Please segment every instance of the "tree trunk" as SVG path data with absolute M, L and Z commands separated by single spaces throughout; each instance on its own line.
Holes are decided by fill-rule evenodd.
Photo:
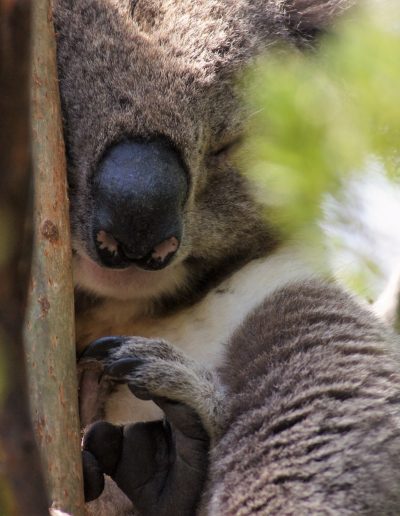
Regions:
M 54 28 L 52 22 L 52 8 L 50 0 L 35 0 L 33 12 L 32 126 L 32 143 L 34 186 L 34 248 L 33 269 L 30 293 L 29 317 L 26 326 L 27 359 L 30 384 L 33 420 L 41 450 L 52 505 L 75 516 L 83 514 L 83 488 L 80 449 L 80 431 L 78 414 L 77 385 L 70 233 L 69 226 L 65 155 L 62 133 L 59 95 L 56 68 Z
M 48 504 L 39 456 L 33 432 L 29 410 L 23 342 L 23 326 L 26 304 L 26 294 L 29 280 L 31 259 L 31 240 L 25 228 L 27 217 L 31 218 L 31 207 L 29 133 L 30 120 L 29 110 L 31 9 L 29 0 L 0 0 L 0 515 L 5 516 L 39 516 L 48 515 Z

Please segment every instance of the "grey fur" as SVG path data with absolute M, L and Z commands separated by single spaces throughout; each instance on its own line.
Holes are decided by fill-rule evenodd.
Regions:
M 221 373 L 221 381 L 228 387 L 229 413 L 224 434 L 213 452 L 208 496 L 212 514 L 347 514 L 394 515 L 400 513 L 400 404 L 399 339 L 339 289 L 316 283 L 291 286 L 278 292 L 253 314 L 237 333 L 230 344 L 226 364 Z
M 394 515 L 400 512 L 400 340 L 349 296 L 333 285 L 314 281 L 291 285 L 276 292 L 251 314 L 228 343 L 225 363 L 218 373 L 210 373 L 165 342 L 136 338 L 125 338 L 102 359 L 107 373 L 127 383 L 134 392 L 182 403 L 197 412 L 212 441 L 208 486 L 200 510 L 203 515 L 258 514 L 275 515 L 344 514 Z M 179 482 L 179 491 L 183 494 L 191 482 L 190 471 Z M 164 507 L 160 505 L 157 510 L 163 513 Z

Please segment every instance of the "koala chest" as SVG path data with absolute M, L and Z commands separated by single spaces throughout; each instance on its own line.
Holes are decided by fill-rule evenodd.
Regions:
M 218 367 L 224 359 L 224 352 L 231 336 L 236 329 L 255 308 L 268 296 L 281 287 L 291 282 L 312 277 L 311 269 L 301 261 L 294 258 L 290 249 L 277 252 L 267 258 L 255 260 L 238 271 L 211 291 L 197 304 L 168 316 L 156 318 L 139 316 L 140 309 L 135 302 L 109 301 L 97 309 L 77 320 L 78 348 L 82 349 L 90 342 L 103 336 L 116 335 L 139 336 L 166 340 L 192 358 L 210 369 Z M 161 412 L 153 403 L 136 399 L 125 386 L 120 386 L 110 394 L 105 403 L 106 419 L 116 424 L 160 418 Z

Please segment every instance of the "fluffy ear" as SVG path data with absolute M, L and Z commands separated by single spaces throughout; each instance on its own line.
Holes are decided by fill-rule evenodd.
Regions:
M 337 18 L 344 14 L 348 10 L 355 5 L 357 0 L 284 0 L 282 7 L 286 26 L 292 35 L 301 42 L 306 43 L 313 40 L 316 37 L 330 28 Z

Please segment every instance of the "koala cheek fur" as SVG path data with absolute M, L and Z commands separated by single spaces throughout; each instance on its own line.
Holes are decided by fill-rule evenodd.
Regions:
M 319 280 L 294 245 L 283 243 L 278 229 L 267 223 L 246 179 L 231 163 L 229 150 L 241 135 L 248 115 L 242 104 L 236 80 L 261 51 L 276 43 L 303 49 L 340 14 L 353 5 L 352 0 L 204 0 L 56 0 L 54 12 L 58 42 L 58 63 L 68 160 L 76 294 L 78 352 L 83 354 L 81 365 L 81 414 L 84 424 L 103 418 L 88 430 L 83 444 L 88 514 L 99 516 L 143 515 L 240 514 L 397 514 L 399 510 L 400 390 L 397 339 L 337 287 Z

